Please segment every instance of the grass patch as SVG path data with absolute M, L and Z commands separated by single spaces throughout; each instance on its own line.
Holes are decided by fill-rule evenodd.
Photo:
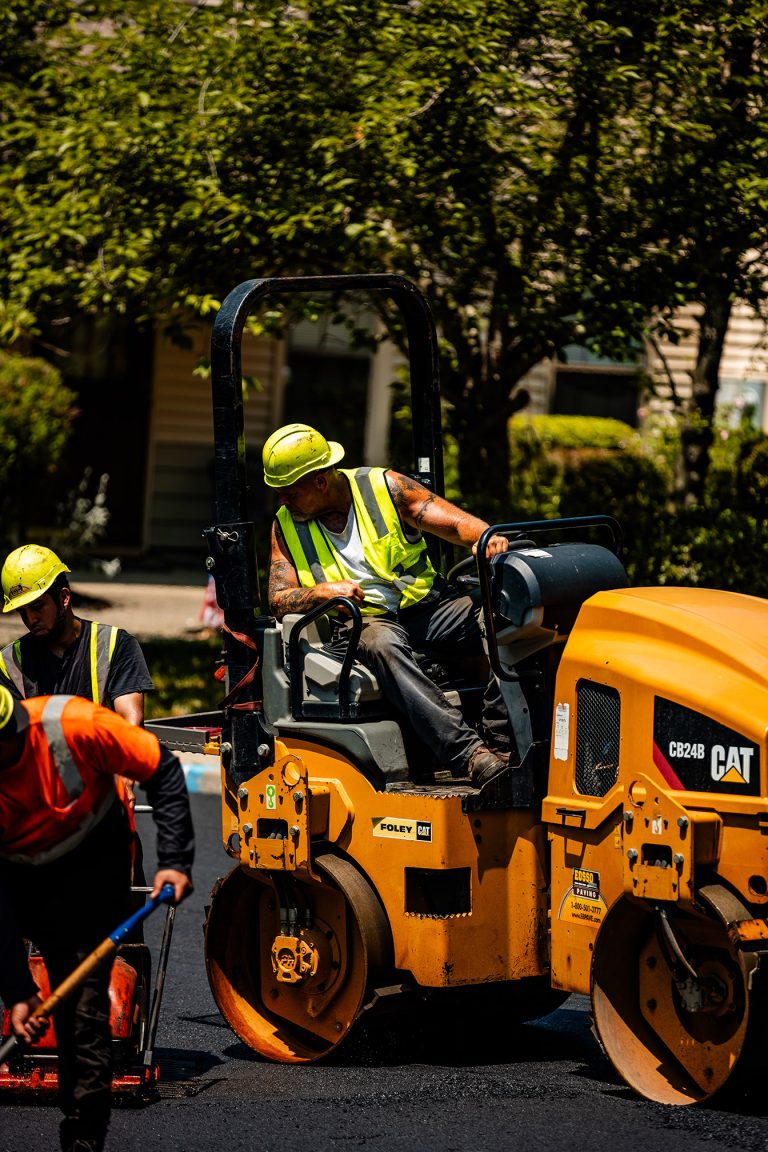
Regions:
M 161 638 L 143 641 L 141 645 L 156 689 L 146 695 L 145 716 L 147 720 L 215 710 L 224 695 L 223 684 L 213 678 L 219 662 L 222 644 L 218 634 L 209 637 L 189 639 Z

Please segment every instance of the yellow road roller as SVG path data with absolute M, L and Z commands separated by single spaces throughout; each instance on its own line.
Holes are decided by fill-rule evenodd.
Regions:
M 357 292 L 386 293 L 401 312 L 408 338 L 414 423 L 413 476 L 436 492 L 443 491 L 436 336 L 428 306 L 415 285 L 395 275 L 246 280 L 227 297 L 213 326 L 212 363 L 215 448 L 215 524 L 206 530 L 208 562 L 224 617 L 225 698 L 220 713 L 154 723 L 158 735 L 175 748 L 215 750 L 221 760 L 223 845 L 233 865 L 212 893 L 205 929 L 206 966 L 215 1001 L 234 1032 L 262 1057 L 283 1062 L 313 1062 L 333 1052 L 365 1014 L 438 996 L 445 1006 L 490 1004 L 500 1025 L 542 1016 L 574 992 L 589 995 L 597 1037 L 620 1076 L 644 1098 L 688 1105 L 748 1090 L 761 1067 L 754 1049 L 763 1032 L 768 943 L 768 806 L 765 774 L 768 709 L 768 601 L 706 589 L 630 588 L 621 560 L 621 530 L 609 516 L 497 524 L 482 535 L 476 555 L 446 574 L 481 605 L 489 662 L 507 705 L 521 762 L 481 790 L 434 772 L 383 699 L 374 675 L 354 657 L 361 621 L 355 605 L 341 598 L 280 622 L 260 613 L 253 521 L 249 507 L 239 342 L 247 316 L 271 295 Z M 342 659 L 328 646 L 329 615 L 341 607 L 353 617 L 350 645 Z M 470 718 L 483 685 L 455 681 L 441 684 Z M 487 541 L 500 531 L 511 540 L 507 554 L 487 556 Z

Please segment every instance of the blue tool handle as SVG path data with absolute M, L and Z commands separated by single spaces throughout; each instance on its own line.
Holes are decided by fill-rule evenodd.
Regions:
M 110 934 L 109 939 L 116 945 L 122 942 L 132 931 L 140 923 L 162 904 L 172 902 L 176 893 L 173 884 L 167 883 L 161 889 L 158 895 L 149 900 L 143 907 L 139 909 L 121 924 Z
M 165 883 L 159 893 L 120 925 L 93 950 L 70 976 L 66 978 L 34 1012 L 34 1016 L 49 1016 L 61 1000 L 67 998 L 89 974 L 115 952 L 118 945 L 133 929 L 139 923 L 151 914 L 160 904 L 172 902 L 176 893 L 172 883 Z M 23 1047 L 23 1039 L 13 1035 L 0 1045 L 0 1064 L 4 1063 L 18 1049 Z

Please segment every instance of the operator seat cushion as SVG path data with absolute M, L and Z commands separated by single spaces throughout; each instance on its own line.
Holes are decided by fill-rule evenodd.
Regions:
M 318 618 L 307 626 L 302 635 L 300 645 L 305 656 L 304 665 L 305 681 L 311 696 L 311 684 L 324 693 L 324 699 L 337 683 L 341 657 L 331 649 L 331 625 L 328 616 Z M 384 700 L 376 675 L 362 662 L 355 661 L 350 676 L 350 683 L 357 703 Z M 293 628 L 305 618 L 301 613 L 284 615 L 281 624 L 285 665 L 288 666 L 288 643 Z M 441 685 L 441 689 L 449 703 L 458 709 L 462 708 L 462 698 L 459 690 Z M 426 658 L 422 661 L 416 652 L 417 663 L 426 663 Z M 429 675 L 428 669 L 424 668 L 425 674 Z
M 263 632 L 263 696 L 264 716 L 270 730 L 282 739 L 298 738 L 326 744 L 342 753 L 381 791 L 388 782 L 407 780 L 408 776 L 408 762 L 399 725 L 394 720 L 366 714 L 354 722 L 335 720 L 329 716 L 295 719 L 292 715 L 289 680 L 284 664 L 283 638 L 280 625 L 276 623 Z
M 305 627 L 301 638 L 307 645 L 318 646 L 331 642 L 331 624 L 328 616 L 320 616 Z M 283 639 L 287 656 L 287 649 L 291 633 L 294 627 L 304 621 L 305 617 L 300 613 L 289 613 L 283 617 L 281 623 Z

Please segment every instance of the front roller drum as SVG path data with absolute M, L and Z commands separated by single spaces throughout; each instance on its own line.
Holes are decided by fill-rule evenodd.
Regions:
M 753 1090 L 756 1071 L 761 1067 L 766 1017 L 765 980 L 752 955 L 743 953 L 732 941 L 722 914 L 727 909 L 726 921 L 751 914 L 722 889 L 714 887 L 709 891 L 723 895 L 720 915 L 716 904 L 698 913 L 682 912 L 674 906 L 664 913 L 644 902 L 623 897 L 609 912 L 596 939 L 592 970 L 592 1009 L 597 1035 L 608 1057 L 624 1081 L 645 1098 L 662 1103 L 681 1105 L 704 1103 L 715 1097 L 743 1095 Z
M 214 998 L 226 1021 L 243 1042 L 267 1059 L 290 1063 L 311 1062 L 328 1055 L 348 1035 L 365 1000 L 370 970 L 387 962 L 392 949 L 388 923 L 377 896 L 362 875 L 346 860 L 331 853 L 314 858 L 320 881 L 235 869 L 215 886 L 205 928 L 206 969 Z

